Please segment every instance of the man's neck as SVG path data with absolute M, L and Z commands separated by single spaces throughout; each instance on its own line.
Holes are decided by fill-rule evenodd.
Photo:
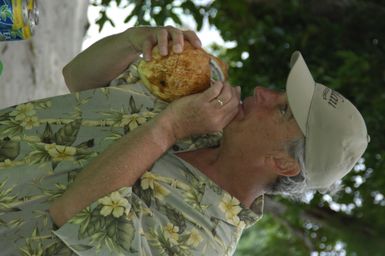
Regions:
M 220 148 L 208 148 L 194 151 L 179 153 L 177 155 L 197 168 L 217 184 L 230 194 L 238 199 L 244 206 L 249 207 L 257 197 L 263 194 L 262 185 L 258 186 L 257 182 L 250 180 L 246 166 L 241 166 L 239 162 L 230 158 L 226 158 L 222 156 Z

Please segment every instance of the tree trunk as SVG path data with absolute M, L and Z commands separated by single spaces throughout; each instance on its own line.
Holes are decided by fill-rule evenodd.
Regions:
M 88 1 L 80 0 L 62 1 L 64 0 L 39 0 L 40 19 L 34 35 L 31 40 L 6 42 L 0 42 L 0 59 L 3 64 L 3 72 L 0 76 L 0 109 L 12 105 L 28 101 L 66 93 L 68 92 L 61 72 L 64 65 L 70 61 L 80 50 L 84 35 L 88 26 L 87 15 Z

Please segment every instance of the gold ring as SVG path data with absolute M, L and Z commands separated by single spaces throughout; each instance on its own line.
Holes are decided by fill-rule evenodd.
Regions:
M 221 107 L 224 105 L 224 102 L 218 98 L 216 98 L 217 101 Z

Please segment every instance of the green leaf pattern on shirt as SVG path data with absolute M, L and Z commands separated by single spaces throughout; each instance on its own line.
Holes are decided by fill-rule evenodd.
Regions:
M 223 191 L 186 166 L 172 171 L 176 176 L 166 174 L 170 170 L 155 167 L 144 174 L 132 188 L 122 188 L 99 199 L 76 215 L 62 228 L 53 233 L 54 226 L 48 214 L 48 209 L 50 202 L 61 195 L 85 166 L 117 139 L 148 121 L 168 105 L 155 98 L 140 83 L 124 89 L 114 88 L 103 88 L 65 95 L 26 103 L 0 110 L 0 233 L 5 237 L 0 240 L 0 245 L 4 253 L 26 255 L 71 255 L 75 252 L 79 254 L 93 255 L 98 252 L 102 255 L 150 255 L 155 249 L 161 255 L 202 255 L 202 251 L 208 255 L 222 255 L 223 249 L 231 251 L 240 234 L 233 235 L 239 228 L 232 225 L 218 209 Z M 189 138 L 178 142 L 170 152 L 177 152 L 218 145 L 221 133 Z M 230 219 L 236 224 L 238 214 L 239 224 L 244 219 L 257 220 L 247 212 L 239 211 L 236 207 Z M 208 194 L 217 196 L 215 204 L 204 199 Z M 220 221 L 212 216 L 222 214 Z M 227 229 L 217 229 L 218 225 L 224 225 Z M 166 173 L 158 174 L 157 169 Z M 228 234 L 224 234 L 222 230 L 227 230 Z

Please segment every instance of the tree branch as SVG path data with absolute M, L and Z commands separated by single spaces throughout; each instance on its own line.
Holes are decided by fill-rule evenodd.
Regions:
M 266 212 L 268 212 L 277 220 L 289 230 L 293 234 L 301 240 L 309 251 L 314 251 L 315 247 L 310 239 L 306 235 L 304 231 L 304 230 L 294 226 L 284 217 L 284 213 L 286 212 L 287 208 L 288 207 L 279 202 L 273 200 L 267 197 L 265 197 L 266 199 L 264 204 L 264 208 Z

